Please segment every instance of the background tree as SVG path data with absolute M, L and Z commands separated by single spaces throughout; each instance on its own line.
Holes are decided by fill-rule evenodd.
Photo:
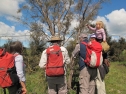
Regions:
M 126 40 L 123 38 L 118 39 L 120 40 L 113 40 L 109 42 L 110 48 L 109 54 L 111 61 L 124 61 L 125 60 L 124 55 L 126 53 L 122 53 L 125 52 L 126 48 Z
M 43 35 L 48 35 L 46 36 L 55 35 L 57 32 L 65 41 L 66 35 L 71 34 L 75 32 L 78 34 L 84 31 L 85 25 L 88 21 L 93 19 L 97 14 L 98 10 L 101 8 L 101 4 L 110 0 L 26 0 L 27 4 L 23 5 L 22 8 L 17 12 L 23 11 L 25 14 L 23 18 L 24 19 L 20 18 L 18 19 L 23 22 L 23 23 L 31 28 L 31 26 L 38 24 L 41 24 L 41 32 L 43 32 Z M 71 22 L 74 20 L 76 20 L 78 24 L 79 25 L 75 28 L 71 28 Z M 48 36 L 47 38 L 49 38 Z
M 40 57 L 42 52 L 45 48 L 46 47 L 45 44 L 45 39 L 44 41 L 45 37 L 44 35 L 43 37 L 43 32 L 41 32 L 42 27 L 41 29 L 40 27 L 42 26 L 38 24 L 33 23 L 35 24 L 32 23 L 30 30 L 32 33 L 31 34 L 30 49 L 29 51 L 28 49 L 28 53 L 29 53 L 27 57 L 26 58 L 27 65 L 30 72 L 32 71 L 36 71 L 34 70 L 38 69 L 38 65 Z

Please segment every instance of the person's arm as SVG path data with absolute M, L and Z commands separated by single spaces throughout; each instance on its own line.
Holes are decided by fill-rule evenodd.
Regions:
M 24 65 L 23 59 L 22 55 L 17 55 L 15 58 L 15 65 L 18 77 L 19 77 L 19 79 L 22 89 L 22 94 L 26 94 L 27 91 L 25 83 L 26 78 L 25 78 Z
M 26 87 L 25 82 L 21 81 L 20 83 L 22 87 L 22 94 L 26 94 L 27 92 L 27 91 Z
M 106 35 L 104 29 L 101 29 L 101 31 L 103 38 L 103 42 L 107 41 L 106 40 Z
M 39 64 L 40 68 L 41 68 L 45 69 L 47 61 L 47 55 L 46 50 L 44 50 L 41 56 L 41 58 Z
M 96 28 L 94 28 L 89 25 L 87 25 L 88 28 L 93 31 L 96 31 Z
M 80 50 L 80 44 L 77 44 L 75 47 L 75 48 L 72 53 L 72 57 L 76 58 L 76 57 L 78 54 Z
M 67 49 L 65 48 L 64 54 L 65 52 L 64 58 L 65 56 L 64 60 L 65 58 L 65 63 L 68 64 L 70 63 L 70 57 L 69 57 Z

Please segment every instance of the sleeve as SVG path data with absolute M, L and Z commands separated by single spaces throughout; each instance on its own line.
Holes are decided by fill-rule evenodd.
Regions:
M 41 58 L 39 64 L 40 68 L 44 68 L 45 64 L 46 66 L 47 61 L 47 57 L 46 50 L 44 50 L 41 56 Z
M 19 55 L 15 57 L 15 65 L 17 73 L 18 76 L 20 81 L 25 81 L 26 80 L 25 75 L 24 69 L 23 56 L 21 55 Z
M 60 47 L 62 52 L 63 57 L 63 61 L 65 64 L 69 64 L 70 63 L 70 59 L 67 49 L 64 47 L 62 46 Z
M 102 29 L 102 31 L 103 41 L 106 41 L 106 35 L 104 29 Z
M 70 57 L 69 57 L 67 49 L 65 49 L 65 56 L 64 54 L 65 63 L 68 64 L 70 63 Z
M 95 30 L 97 29 L 90 26 L 88 26 L 89 29 L 93 31 L 97 31 Z
M 80 48 L 80 44 L 77 44 L 75 47 L 75 48 L 72 53 L 72 57 L 74 57 L 74 58 L 79 54 Z

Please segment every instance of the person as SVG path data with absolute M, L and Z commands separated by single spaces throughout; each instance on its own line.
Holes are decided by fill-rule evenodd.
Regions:
M 90 30 L 95 31 L 96 39 L 97 41 L 102 44 L 102 43 L 108 43 L 106 42 L 106 34 L 104 29 L 104 23 L 102 21 L 98 21 L 96 22 L 96 27 L 94 28 L 87 24 L 87 26 Z M 108 60 L 108 55 L 106 51 L 104 51 L 104 49 L 103 49 L 103 53 L 102 54 L 103 55 L 103 62 L 104 64 L 107 64 L 108 67 L 109 67 L 109 60 Z M 102 67 L 99 67 L 100 72 L 102 76 L 102 80 L 105 78 L 105 74 L 101 73 L 103 69 Z M 103 46 L 103 45 L 102 45 Z M 103 47 L 104 48 L 104 47 Z M 106 66 L 106 65 L 105 66 Z
M 79 84 L 80 90 L 79 94 L 95 94 L 95 77 L 97 76 L 96 72 L 97 74 L 97 69 L 88 67 L 84 61 L 84 60 L 86 57 L 86 47 L 85 45 L 81 43 L 81 42 L 85 41 L 84 42 L 88 43 L 88 39 L 86 34 L 80 34 L 79 38 L 80 40 L 80 43 L 76 45 L 74 51 L 72 53 L 73 58 L 76 58 L 77 55 L 79 55 L 79 63 L 78 61 L 80 73 L 79 74 Z
M 61 38 L 58 36 L 53 36 L 50 38 L 52 39 L 47 42 L 51 42 L 51 45 L 46 49 L 42 52 L 41 58 L 39 64 L 40 68 L 45 69 L 46 72 L 47 63 L 49 62 L 46 60 L 49 60 L 49 56 L 48 58 L 47 53 L 48 48 L 52 47 L 56 45 L 58 45 L 60 47 L 62 54 L 63 60 L 64 65 L 65 63 L 64 71 L 65 69 L 65 73 L 64 75 L 51 77 L 46 75 L 46 77 L 48 84 L 48 94 L 67 94 L 67 85 L 66 81 L 67 83 L 66 78 L 66 67 L 68 63 L 69 65 L 70 61 L 70 60 L 67 49 L 65 47 L 61 46 L 61 42 L 62 42 Z
M 104 29 L 104 25 L 102 21 L 97 21 L 96 24 L 95 28 L 94 28 L 87 24 L 86 26 L 91 30 L 95 32 L 96 36 L 96 40 L 101 43 L 102 42 L 106 42 L 106 34 Z
M 18 83 L 7 88 L 9 92 L 9 94 L 17 94 L 17 92 L 19 92 L 20 89 L 22 93 L 20 94 L 26 94 L 27 92 L 26 86 L 25 83 L 26 79 L 25 75 L 25 71 L 23 70 L 25 70 L 25 66 L 23 60 L 23 56 L 21 54 L 23 50 L 23 46 L 21 42 L 19 41 L 14 41 L 16 42 L 12 42 L 10 45 L 10 53 L 14 55 L 15 57 L 15 64 L 17 75 L 19 78 L 19 83 Z
M 104 61 L 103 62 L 102 65 L 97 68 L 97 77 L 95 79 L 96 86 L 96 90 L 97 94 L 106 94 L 105 85 L 104 78 L 105 74 L 103 65 Z M 90 38 L 91 43 L 92 41 L 96 41 L 96 35 L 93 33 Z M 103 59 L 104 60 L 104 56 Z M 103 56 L 103 55 L 102 54 L 102 56 Z

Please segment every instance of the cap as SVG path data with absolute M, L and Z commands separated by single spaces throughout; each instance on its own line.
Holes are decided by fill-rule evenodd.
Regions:
M 95 33 L 94 33 L 90 35 L 90 38 L 96 38 L 96 37 Z
M 58 41 L 64 41 L 58 36 L 52 36 L 50 40 L 47 42 Z

